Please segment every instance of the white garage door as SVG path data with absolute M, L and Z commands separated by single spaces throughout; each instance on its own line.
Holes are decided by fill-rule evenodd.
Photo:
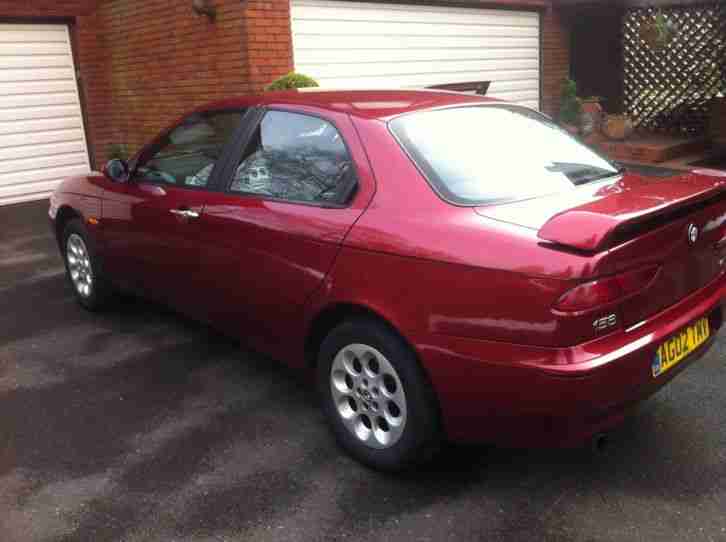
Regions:
M 489 95 L 539 108 L 540 96 L 540 27 L 539 14 L 535 12 L 317 0 L 292 0 L 292 25 L 295 67 L 297 71 L 315 77 L 323 88 L 378 88 L 421 87 L 439 84 L 492 80 Z
M 65 25 L 34 25 L 0 24 L 0 205 L 48 197 L 60 181 L 66 176 L 87 173 L 90 169 L 68 29 Z

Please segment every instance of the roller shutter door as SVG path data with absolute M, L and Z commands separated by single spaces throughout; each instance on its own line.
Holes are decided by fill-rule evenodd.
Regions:
M 540 101 L 540 20 L 538 12 L 505 10 L 317 0 L 292 0 L 291 15 L 295 69 L 316 78 L 323 88 L 397 88 L 420 87 L 440 84 L 487 80 L 493 81 L 488 95 L 538 108 Z
M 68 176 L 87 173 L 90 167 L 68 27 L 64 25 L 26 24 L 0 24 L 0 205 L 45 198 L 51 193 L 62 179 Z

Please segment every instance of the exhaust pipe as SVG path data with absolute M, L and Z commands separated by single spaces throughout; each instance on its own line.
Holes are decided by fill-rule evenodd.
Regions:
M 605 453 L 609 445 L 609 436 L 605 433 L 598 433 L 592 437 L 590 445 L 591 449 L 594 454 L 600 455 Z

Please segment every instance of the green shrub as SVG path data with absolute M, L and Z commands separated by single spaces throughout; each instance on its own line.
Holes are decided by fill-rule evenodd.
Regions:
M 582 111 L 582 102 L 577 96 L 577 84 L 574 80 L 567 78 L 563 83 L 561 95 L 561 99 L 559 117 L 561 122 L 566 124 L 575 125 L 579 124 Z
M 313 87 L 317 87 L 320 85 L 312 78 L 303 74 L 299 74 L 294 72 L 291 72 L 277 79 L 265 87 L 265 91 L 270 91 L 291 89 Z
M 127 145 L 123 144 L 110 144 L 107 149 L 107 156 L 109 160 L 115 159 L 128 160 L 129 158 L 129 153 Z

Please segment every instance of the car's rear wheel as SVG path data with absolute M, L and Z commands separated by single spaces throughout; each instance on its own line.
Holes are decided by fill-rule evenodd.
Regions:
M 323 342 L 318 358 L 318 384 L 325 414 L 340 445 L 359 461 L 378 469 L 393 471 L 406 469 L 430 459 L 439 446 L 441 436 L 437 405 L 434 394 L 411 348 L 387 326 L 372 319 L 356 319 L 343 323 L 334 329 Z
M 68 222 L 64 228 L 62 239 L 63 254 L 66 270 L 66 275 L 80 304 L 89 310 L 98 310 L 104 307 L 111 295 L 112 290 L 102 273 L 100 264 L 87 231 L 79 219 L 75 219 Z

